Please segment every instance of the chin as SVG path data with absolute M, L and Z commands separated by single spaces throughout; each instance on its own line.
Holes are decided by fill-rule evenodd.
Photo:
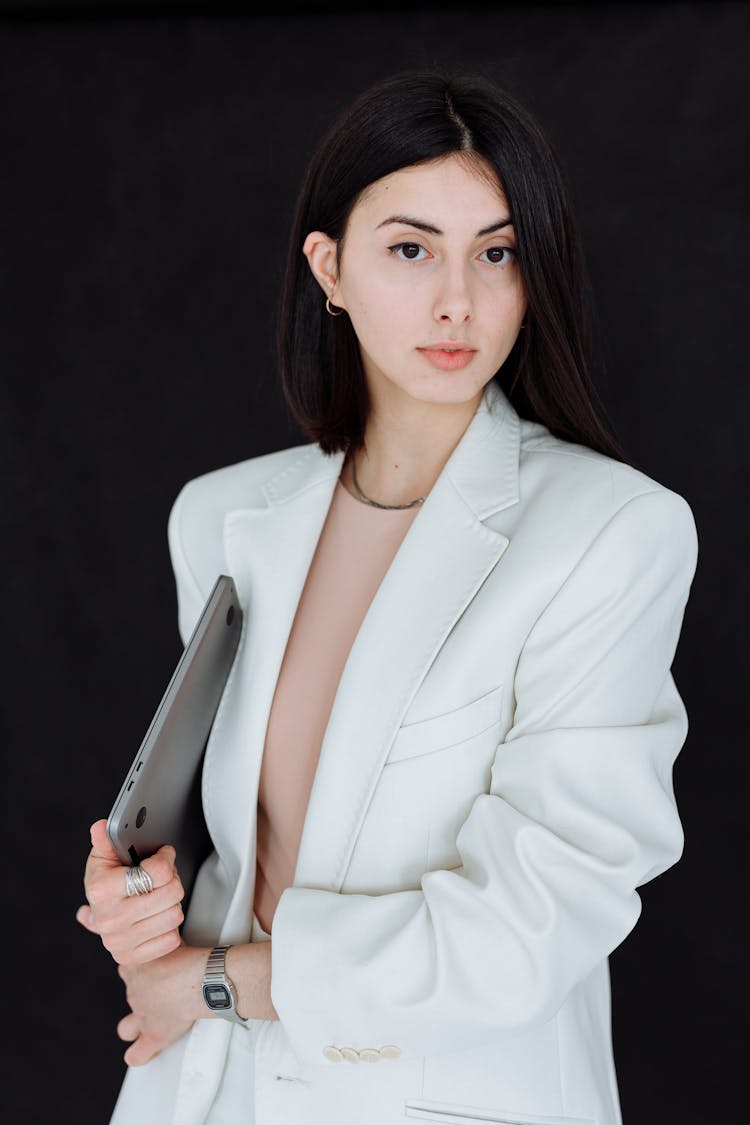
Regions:
M 418 401 L 440 404 L 467 404 L 481 395 L 488 380 L 479 380 L 475 377 L 469 378 L 461 378 L 461 372 L 452 372 L 442 375 L 438 373 L 436 377 L 425 382 L 420 380 L 419 385 L 412 388 L 404 388 L 405 392 Z
M 383 401 L 397 401 L 402 398 L 425 404 L 453 406 L 467 405 L 479 398 L 494 373 L 483 375 L 464 369 L 449 371 L 432 370 L 427 373 L 420 371 L 411 376 L 407 376 L 405 380 L 392 378 L 385 374 L 381 367 L 374 377 L 367 377 L 374 398 L 383 397 Z

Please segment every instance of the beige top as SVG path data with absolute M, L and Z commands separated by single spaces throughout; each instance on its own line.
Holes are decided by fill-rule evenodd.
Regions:
M 401 542 L 421 507 L 385 511 L 354 498 L 339 479 L 313 556 L 287 644 L 270 712 L 260 774 L 258 804 L 257 865 L 254 907 L 260 925 L 269 933 L 280 894 L 292 885 L 305 816 L 323 738 L 346 659 L 367 610 Z

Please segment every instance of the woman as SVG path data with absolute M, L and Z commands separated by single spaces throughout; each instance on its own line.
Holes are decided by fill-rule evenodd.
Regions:
M 100 820 L 93 827 L 80 922 L 103 939 L 126 983 L 130 1012 L 117 1025 L 130 1066 L 112 1121 L 117 1124 L 389 1125 L 410 1118 L 433 1121 L 617 1125 L 620 1115 L 610 1033 L 608 955 L 634 927 L 641 905 L 636 888 L 677 862 L 684 842 L 671 784 L 671 766 L 685 739 L 688 719 L 670 671 L 696 564 L 698 538 L 688 502 L 627 462 L 596 408 L 589 376 L 583 262 L 564 176 L 543 130 L 514 99 L 486 79 L 408 71 L 367 89 L 335 122 L 311 159 L 298 201 L 278 325 L 281 378 L 289 407 L 311 441 L 203 475 L 183 488 L 168 521 L 182 636 L 187 639 L 218 573 L 233 575 L 245 613 L 244 633 L 205 757 L 203 806 L 215 849 L 200 871 L 182 929 L 179 859 L 168 846 L 146 861 L 132 897 Z M 216 982 L 223 1011 L 209 1010 L 201 987 Z

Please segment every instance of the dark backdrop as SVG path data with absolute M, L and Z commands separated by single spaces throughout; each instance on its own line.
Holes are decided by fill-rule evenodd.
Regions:
M 612 956 L 615 1045 L 626 1125 L 689 1125 L 733 1119 L 745 1059 L 735 1030 L 747 992 L 745 932 L 738 923 L 747 745 L 744 722 L 747 669 L 739 644 L 747 537 L 747 246 L 748 7 L 743 4 L 452 6 L 394 12 L 385 4 L 342 13 L 311 5 L 269 10 L 190 5 L 4 5 L 0 10 L 0 294 L 2 389 L 4 670 L 5 1018 L 15 1048 L 3 1100 L 17 1122 L 106 1123 L 124 1068 L 114 1024 L 125 1011 L 121 983 L 98 941 L 75 922 L 91 821 L 106 814 L 180 651 L 165 521 L 180 485 L 197 473 L 305 440 L 288 418 L 277 383 L 271 335 L 291 212 L 305 162 L 332 115 L 367 84 L 400 68 L 438 64 L 494 76 L 535 112 L 555 141 L 572 180 L 598 302 L 598 387 L 621 440 L 652 476 L 689 499 L 699 528 L 700 558 L 673 672 L 690 714 L 690 731 L 674 777 L 687 838 L 683 861 L 642 891 L 644 912 L 633 934 Z

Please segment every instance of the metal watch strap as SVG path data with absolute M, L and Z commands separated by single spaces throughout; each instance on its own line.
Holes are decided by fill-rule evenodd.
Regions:
M 217 946 L 212 949 L 209 955 L 204 974 L 203 985 L 222 984 L 228 988 L 232 1001 L 232 1008 L 224 1011 L 215 1010 L 215 1014 L 219 1015 L 223 1018 L 245 1025 L 249 1022 L 241 1017 L 236 1010 L 236 996 L 233 984 L 226 974 L 225 959 L 229 946 Z
M 206 980 L 215 981 L 219 983 L 223 982 L 225 975 L 225 959 L 229 946 L 217 946 L 212 949 L 209 955 L 204 975 Z

